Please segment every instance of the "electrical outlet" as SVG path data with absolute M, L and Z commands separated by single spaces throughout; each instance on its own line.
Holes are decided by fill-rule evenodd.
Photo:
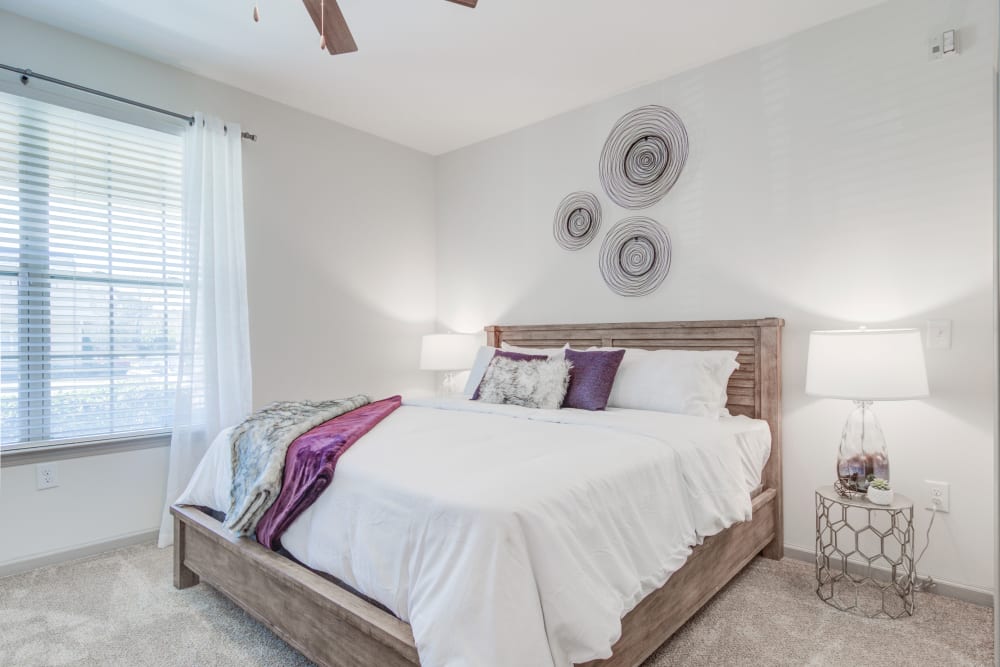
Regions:
M 36 465 L 36 481 L 38 490 L 53 488 L 59 486 L 58 477 L 58 471 L 57 464 L 53 463 L 45 463 Z
M 928 492 L 926 508 L 946 513 L 950 511 L 950 483 L 925 480 Z

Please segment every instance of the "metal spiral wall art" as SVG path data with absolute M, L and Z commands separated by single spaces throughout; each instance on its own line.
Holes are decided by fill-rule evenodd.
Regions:
M 609 197 L 617 204 L 627 209 L 642 209 L 661 200 L 678 180 L 688 155 L 688 134 L 679 116 L 669 108 L 657 105 L 647 105 L 630 111 L 620 119 L 612 130 L 604 145 L 599 164 L 600 180 Z
M 601 219 L 601 208 L 598 200 L 593 194 L 586 192 L 576 192 L 565 197 L 559 205 L 555 215 L 553 226 L 554 237 L 559 245 L 568 250 L 578 250 L 589 244 L 595 237 L 600 227 Z
M 653 292 L 663 281 L 669 272 L 671 261 L 671 244 L 666 229 L 655 221 L 647 217 L 632 217 L 619 222 L 608 233 L 603 242 L 600 254 L 600 271 L 606 283 L 615 293 L 625 296 L 642 296 Z

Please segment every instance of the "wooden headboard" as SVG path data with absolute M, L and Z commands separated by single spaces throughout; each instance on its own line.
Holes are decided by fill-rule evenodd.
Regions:
M 728 400 L 727 406 L 731 413 L 771 421 L 772 416 L 780 425 L 780 401 L 781 395 L 780 334 L 784 321 L 776 318 L 756 320 L 541 325 L 514 326 L 496 325 L 486 327 L 488 344 L 498 348 L 502 342 L 523 347 L 560 347 L 568 342 L 573 349 L 594 346 L 650 349 L 736 350 L 740 367 L 731 377 L 727 390 Z
M 496 325 L 486 327 L 488 345 L 499 347 L 502 342 L 522 347 L 560 347 L 566 343 L 575 348 L 595 346 L 651 349 L 737 350 L 740 367 L 731 377 L 728 387 L 728 408 L 732 414 L 748 416 L 768 421 L 772 434 L 772 451 L 763 475 L 764 486 L 778 490 L 777 542 L 781 545 L 781 415 L 781 330 L 785 322 L 778 317 L 754 320 L 736 320 L 591 324 L 519 325 L 514 326 Z

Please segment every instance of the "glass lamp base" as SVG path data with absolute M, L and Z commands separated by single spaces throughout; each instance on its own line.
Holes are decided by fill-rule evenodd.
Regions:
M 451 397 L 462 394 L 470 371 L 458 371 L 456 372 L 445 372 L 441 383 L 438 386 L 437 395 L 443 397 Z
M 865 492 L 871 480 L 875 478 L 889 479 L 889 462 L 885 438 L 877 418 L 871 407 L 872 401 L 854 401 L 855 406 L 845 424 L 838 452 L 837 468 L 838 480 L 851 491 Z

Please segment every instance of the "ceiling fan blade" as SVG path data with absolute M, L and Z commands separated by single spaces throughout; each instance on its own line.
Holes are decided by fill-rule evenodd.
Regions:
M 465 6 L 471 8 L 476 8 L 478 0 L 448 0 L 451 2 Z
M 336 0 L 308 0 L 302 0 L 318 31 L 323 32 L 325 26 L 325 38 L 327 51 L 332 55 L 356 52 L 358 48 Z M 325 19 L 321 20 L 321 6 L 325 8 Z

